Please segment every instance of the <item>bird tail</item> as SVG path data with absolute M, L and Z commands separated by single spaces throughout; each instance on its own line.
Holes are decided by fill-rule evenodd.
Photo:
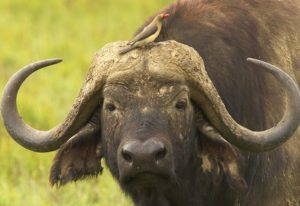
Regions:
M 119 50 L 119 54 L 121 55 L 126 53 L 136 48 L 134 45 L 131 45 L 127 46 Z

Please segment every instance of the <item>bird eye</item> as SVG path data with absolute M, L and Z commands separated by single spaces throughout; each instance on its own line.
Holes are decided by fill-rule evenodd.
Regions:
M 179 110 L 184 110 L 185 109 L 187 105 L 187 101 L 185 100 L 180 100 L 176 103 L 175 107 Z
M 105 109 L 111 112 L 115 111 L 116 110 L 116 106 L 114 104 L 110 103 L 109 103 L 105 105 Z

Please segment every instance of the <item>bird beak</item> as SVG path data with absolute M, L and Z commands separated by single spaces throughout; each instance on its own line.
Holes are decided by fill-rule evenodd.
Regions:
M 163 14 L 163 19 L 165 19 L 169 17 L 171 15 L 167 13 L 165 14 Z

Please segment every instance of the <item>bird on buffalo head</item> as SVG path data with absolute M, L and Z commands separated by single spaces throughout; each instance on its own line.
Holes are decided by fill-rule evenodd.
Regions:
M 126 47 L 121 49 L 119 52 L 119 54 L 124 54 L 138 47 L 144 46 L 151 42 L 153 42 L 159 35 L 161 31 L 162 25 L 163 20 L 170 16 L 168 13 L 163 13 L 165 14 L 160 14 L 155 17 L 152 22 L 148 25 L 130 41 Z

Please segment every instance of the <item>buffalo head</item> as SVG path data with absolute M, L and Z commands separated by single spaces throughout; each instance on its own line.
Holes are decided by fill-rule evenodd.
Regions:
M 123 188 L 135 193 L 142 185 L 144 189 L 154 187 L 161 182 L 169 182 L 170 188 L 181 178 L 185 175 L 181 172 L 195 160 L 199 150 L 198 141 L 199 134 L 205 135 L 215 144 L 219 144 L 230 149 L 232 155 L 236 156 L 234 147 L 257 152 L 270 150 L 278 146 L 288 139 L 298 126 L 300 114 L 300 97 L 298 88 L 291 78 L 281 70 L 267 63 L 252 59 L 248 61 L 259 65 L 278 79 L 286 89 L 288 99 L 285 113 L 281 121 L 274 127 L 264 131 L 252 131 L 238 124 L 227 111 L 218 93 L 207 74 L 202 60 L 198 53 L 192 48 L 174 41 L 151 44 L 148 48 L 135 50 L 124 55 L 119 55 L 119 49 L 126 44 L 122 42 L 108 44 L 96 54 L 85 82 L 71 110 L 63 123 L 48 131 L 40 131 L 32 128 L 25 123 L 18 113 L 16 106 L 16 98 L 18 90 L 22 83 L 30 74 L 39 69 L 56 63 L 61 60 L 48 60 L 35 63 L 27 66 L 12 77 L 5 88 L 2 103 L 2 115 L 7 129 L 10 134 L 19 144 L 33 151 L 46 152 L 60 148 L 52 168 L 51 179 L 52 183 L 63 183 L 80 178 L 87 175 L 97 175 L 101 170 L 100 159 L 104 157 L 112 173 L 120 182 Z M 223 167 L 234 180 L 237 170 L 230 169 L 228 165 Z M 202 162 L 206 162 L 205 156 L 202 152 Z M 208 148 L 202 148 L 203 152 Z M 135 184 L 142 181 L 143 184 Z

